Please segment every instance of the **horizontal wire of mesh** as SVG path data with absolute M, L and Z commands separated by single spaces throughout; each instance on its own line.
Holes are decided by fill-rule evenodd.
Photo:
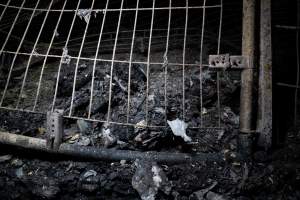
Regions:
M 75 1 L 68 0 L 30 1 L 8 0 L 0 5 L 0 52 L 2 69 L 0 86 L 1 96 L 0 107 L 4 109 L 37 113 L 41 113 L 58 108 L 65 110 L 65 118 L 82 119 L 112 124 L 135 126 L 138 122 L 143 121 L 139 126 L 158 128 L 165 128 L 171 115 L 189 123 L 189 128 L 221 128 L 221 99 L 220 72 L 216 72 L 210 78 L 216 92 L 215 103 L 208 106 L 205 97 L 211 88 L 206 88 L 203 78 L 206 74 L 205 69 L 208 52 L 219 55 L 220 51 L 222 24 L 222 1 L 172 1 L 147 1 L 143 0 L 129 1 L 124 0 L 88 1 L 81 0 Z M 76 110 L 81 106 L 86 108 L 80 111 Z

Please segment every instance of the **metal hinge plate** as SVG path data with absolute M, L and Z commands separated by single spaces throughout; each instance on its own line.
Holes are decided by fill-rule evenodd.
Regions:
M 250 67 L 249 61 L 251 60 L 248 57 L 244 56 L 231 56 L 228 54 L 221 54 L 219 55 L 209 55 L 209 68 L 216 69 L 229 69 L 227 68 L 236 69 L 245 69 Z
M 209 67 L 212 68 L 219 69 L 228 68 L 230 65 L 229 54 L 221 54 L 219 55 L 210 55 L 209 58 Z
M 63 131 L 63 110 L 57 110 L 57 109 L 52 112 L 47 112 L 47 146 L 49 149 L 58 150 L 61 143 L 62 143 Z

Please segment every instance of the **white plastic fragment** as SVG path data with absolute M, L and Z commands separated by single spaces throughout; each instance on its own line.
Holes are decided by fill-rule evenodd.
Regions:
M 84 19 L 86 23 L 88 23 L 90 19 L 92 11 L 90 10 L 92 9 L 78 9 L 77 14 L 78 17 L 79 15 L 80 19 Z
M 183 138 L 185 142 L 190 142 L 193 140 L 188 136 L 186 134 L 186 130 L 188 125 L 183 121 L 178 119 L 178 117 L 176 120 L 170 121 L 168 120 L 167 122 L 169 126 L 170 126 L 172 131 L 175 136 L 179 136 Z
M 208 114 L 208 110 L 204 107 L 202 109 L 202 115 L 204 115 Z
M 65 46 L 63 49 L 62 60 L 60 61 L 64 64 L 70 64 L 71 58 L 68 54 L 68 50 Z

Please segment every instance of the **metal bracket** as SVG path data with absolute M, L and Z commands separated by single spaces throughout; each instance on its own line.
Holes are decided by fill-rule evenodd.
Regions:
M 58 150 L 61 143 L 62 143 L 63 131 L 63 110 L 57 110 L 57 109 L 52 112 L 47 112 L 47 148 L 54 150 Z
M 221 54 L 219 55 L 209 55 L 209 67 L 212 68 L 219 69 L 228 68 L 230 65 L 230 59 L 229 54 Z
M 229 68 L 234 69 L 243 69 L 250 68 L 250 65 L 248 57 L 244 56 L 229 56 L 229 54 L 222 54 L 218 55 L 209 55 L 209 68 L 216 69 L 225 69 Z
M 248 57 L 244 56 L 230 56 L 230 62 L 231 68 L 236 69 L 242 69 L 249 68 L 250 64 L 249 66 L 249 61 Z

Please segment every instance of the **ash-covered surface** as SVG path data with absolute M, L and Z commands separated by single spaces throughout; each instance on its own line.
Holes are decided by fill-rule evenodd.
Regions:
M 127 149 L 144 151 L 151 150 L 175 152 L 223 152 L 225 161 L 221 164 L 205 162 L 172 165 L 158 164 L 154 162 L 144 161 L 127 162 L 123 160 L 119 162 L 93 162 L 73 160 L 68 160 L 69 158 L 29 151 L 17 150 L 11 147 L 1 146 L 0 165 L 0 199 L 113 199 L 144 199 L 211 200 L 236 199 L 240 200 L 251 199 L 300 199 L 299 185 L 300 181 L 299 166 L 299 138 L 291 136 L 287 147 L 268 156 L 264 151 L 256 151 L 252 159 L 245 163 L 239 160 L 239 156 L 236 152 L 237 146 L 236 138 L 238 123 L 238 116 L 228 107 L 223 107 L 221 112 L 222 122 L 225 126 L 225 131 L 211 131 L 187 130 L 187 135 L 192 138 L 192 143 L 185 142 L 183 138 L 174 135 L 169 127 L 168 131 L 147 129 L 137 127 L 128 129 L 123 126 L 108 126 L 102 123 L 92 123 L 79 120 L 65 120 L 65 131 L 64 142 L 85 146 L 96 146 L 107 148 Z M 25 114 L 21 112 L 15 112 L 1 111 L 1 129 L 15 133 L 43 138 L 45 137 L 45 115 Z
M 55 59 L 45 65 L 39 91 L 38 86 L 41 74 L 42 63 L 38 62 L 30 66 L 23 92 L 21 92 L 25 68 L 21 73 L 13 73 L 3 104 L 4 107 L 32 110 L 36 101 L 35 111 L 45 113 L 52 108 L 54 102 L 55 108 L 64 110 L 64 114 L 85 119 L 89 117 L 102 122 L 90 122 L 82 120 L 65 120 L 65 126 L 64 141 L 85 146 L 113 147 L 121 149 L 158 150 L 165 150 L 176 149 L 190 151 L 196 151 L 200 149 L 204 151 L 220 151 L 223 136 L 234 135 L 239 123 L 238 114 L 239 84 L 239 72 L 221 71 L 217 80 L 217 71 L 205 68 L 200 71 L 196 49 L 190 49 L 186 55 L 186 62 L 196 64 L 187 66 L 173 65 L 168 63 L 180 63 L 180 50 L 169 50 L 168 62 L 163 65 L 150 65 L 133 63 L 129 74 L 129 63 L 112 62 L 81 60 L 72 59 L 62 65 L 58 78 L 59 62 Z M 1 111 L 1 127 L 11 132 L 45 138 L 45 119 L 43 115 L 34 115 L 26 114 L 22 116 L 20 112 L 9 112 Z M 168 125 L 176 120 L 188 127 L 186 131 L 187 136 L 175 137 L 174 129 Z M 161 50 L 152 53 L 151 62 L 163 62 L 163 56 Z M 225 127 L 225 131 L 231 134 L 224 134 L 224 131 L 210 129 L 210 132 L 197 129 L 189 129 L 190 127 L 217 128 L 221 125 Z M 146 60 L 147 56 L 139 53 L 134 53 L 133 60 Z M 198 145 L 187 145 L 182 139 L 192 137 L 192 142 Z M 110 79 L 112 80 L 110 113 L 109 108 Z M 146 126 L 165 126 L 168 128 L 142 128 Z M 73 86 L 76 67 L 77 69 L 75 89 L 73 94 Z M 105 124 L 110 114 L 109 120 L 118 124 Z M 54 98 L 57 80 L 58 79 L 57 96 Z M 121 54 L 117 57 L 124 57 L 128 57 L 128 54 Z M 16 69 L 22 68 L 22 61 Z M 220 99 L 220 109 L 218 105 L 218 95 Z M 127 120 L 132 126 L 126 126 Z M 2 70 L 4 78 L 6 72 Z M 147 70 L 149 77 L 147 81 Z M 71 102 L 73 98 L 72 111 Z
M 84 146 L 90 146 L 123 150 L 180 152 L 194 153 L 201 152 L 222 152 L 225 158 L 219 163 L 192 163 L 177 165 L 164 165 L 149 161 L 137 160 L 133 162 L 122 161 L 111 163 L 107 162 L 67 161 L 59 156 L 21 150 L 17 151 L 4 145 L 0 160 L 0 198 L 5 199 L 141 199 L 145 200 L 164 199 L 206 199 L 210 200 L 237 199 L 299 199 L 296 186 L 299 181 L 298 167 L 293 165 L 298 158 L 293 144 L 272 160 L 265 152 L 259 151 L 253 155 L 255 159 L 246 163 L 241 161 L 237 149 L 237 137 L 239 122 L 238 110 L 239 88 L 239 80 L 230 72 L 220 72 L 220 109 L 218 111 L 216 71 L 202 69 L 202 111 L 200 104 L 200 71 L 198 66 L 189 66 L 185 68 L 184 83 L 182 66 L 168 66 L 167 83 L 167 108 L 165 113 L 165 69 L 158 65 L 151 65 L 149 73 L 148 125 L 163 126 L 167 124 L 167 128 L 145 128 L 146 110 L 146 91 L 147 81 L 146 77 L 147 65 L 132 64 L 129 122 L 135 126 L 128 126 L 71 119 L 64 119 L 65 126 L 63 142 Z M 0 126 L 3 131 L 41 138 L 46 138 L 45 115 L 1 110 L 0 115 Z M 112 96 L 111 121 L 122 123 L 127 121 L 128 75 L 128 64 L 115 63 L 112 79 Z M 91 109 L 91 118 L 103 121 L 107 120 L 110 73 L 110 62 L 97 62 L 94 82 L 93 105 Z M 79 61 L 72 116 L 86 118 L 89 112 L 91 79 L 93 71 L 93 63 L 88 61 Z M 64 64 L 62 68 L 55 107 L 65 109 L 66 116 L 70 111 L 74 73 L 77 60 L 71 60 L 69 64 Z M 37 110 L 43 112 L 51 108 L 57 75 L 58 63 L 54 61 L 46 66 Z M 32 67 L 20 101 L 20 107 L 32 110 L 41 68 L 37 65 Z M 16 105 L 22 79 L 17 74 L 8 91 L 8 96 L 5 100 L 5 106 L 12 107 Z M 189 129 L 200 125 L 202 115 L 203 127 L 217 127 L 219 118 L 224 129 Z M 172 56 L 170 62 L 176 62 L 177 51 L 171 51 Z M 183 110 L 183 83 L 185 87 L 185 114 Z M 192 50 L 188 57 L 189 61 L 195 63 Z M 287 162 L 283 163 L 283 154 Z
M 11 149 L 2 146 L 0 160 L 0 199 L 141 199 L 141 194 L 146 199 L 152 199 L 153 194 L 158 199 L 191 199 L 195 200 L 202 199 L 218 200 L 229 199 L 300 199 L 299 182 L 299 138 L 292 137 L 287 147 L 271 155 L 267 155 L 261 151 L 254 153 L 254 161 L 244 163 L 232 160 L 221 165 L 213 163 L 193 163 L 177 165 L 165 165 L 149 162 L 137 161 L 133 163 L 124 161 L 111 163 L 105 162 L 91 162 L 63 161 L 58 157 L 48 156 L 46 160 L 44 155 L 24 151 L 11 155 Z

